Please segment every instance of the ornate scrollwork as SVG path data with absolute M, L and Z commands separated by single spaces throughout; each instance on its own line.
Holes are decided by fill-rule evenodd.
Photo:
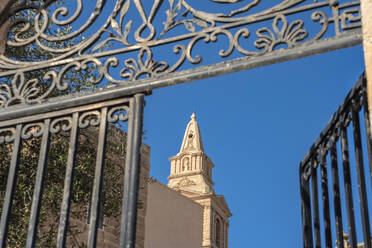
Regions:
M 153 54 L 151 50 L 147 47 L 142 48 L 139 52 L 137 60 L 130 58 L 125 60 L 124 63 L 125 67 L 120 71 L 120 75 L 123 80 L 115 79 L 111 76 L 109 68 L 112 67 L 116 67 L 120 64 L 116 57 L 112 57 L 107 60 L 104 65 L 100 71 L 102 73 L 101 75 L 108 79 L 111 83 L 116 84 L 126 84 L 131 81 L 134 81 L 139 79 L 159 77 L 160 75 L 169 73 L 175 71 L 184 61 L 186 57 L 186 47 L 182 45 L 178 45 L 174 47 L 173 53 L 177 54 L 181 53 L 180 57 L 176 63 L 170 68 L 169 64 L 163 61 L 159 62 L 153 60 Z
M 73 86 L 65 79 L 71 72 L 93 70 L 95 75 L 89 79 L 91 88 L 130 84 L 142 79 L 162 77 L 177 71 L 185 64 L 197 65 L 203 61 L 203 55 L 195 50 L 199 42 L 218 42 L 219 35 L 229 42 L 224 49 L 218 51 L 220 59 L 229 58 L 235 51 L 252 59 L 273 52 L 284 45 L 289 49 L 312 43 L 325 38 L 329 38 L 330 28 L 334 27 L 335 37 L 351 30 L 360 31 L 360 3 L 352 0 L 341 3 L 335 0 L 282 0 L 267 9 L 254 12 L 261 3 L 261 0 L 245 0 L 246 4 L 238 0 L 211 0 L 209 4 L 217 4 L 221 14 L 202 10 L 189 0 L 158 0 L 147 2 L 140 0 L 116 0 L 114 5 L 107 4 L 105 0 L 96 0 L 92 13 L 84 13 L 84 6 L 92 1 L 75 0 L 71 13 L 66 6 L 57 6 L 53 0 L 37 6 L 27 4 L 21 8 L 15 8 L 11 15 L 16 16 L 18 12 L 23 11 L 28 8 L 35 10 L 32 18 L 12 22 L 11 34 L 7 43 L 8 47 L 26 47 L 37 48 L 49 56 L 41 57 L 39 61 L 16 61 L 12 58 L 0 54 L 0 77 L 12 77 L 11 83 L 0 83 L 0 107 L 4 108 L 16 104 L 35 104 L 54 96 L 69 94 Z M 172 46 L 174 54 L 178 54 L 176 62 L 170 62 L 170 58 L 158 58 L 159 54 L 155 52 L 155 47 Z M 42 73 L 37 79 L 31 71 L 41 69 L 47 73 Z M 111 14 L 101 18 L 108 11 L 103 11 L 103 7 L 112 8 Z M 93 25 L 98 17 L 106 20 L 100 25 Z M 230 4 L 228 12 L 224 13 L 225 4 Z M 166 10 L 164 16 L 158 13 L 161 8 Z M 89 30 L 89 38 L 83 38 L 83 34 Z M 119 71 L 120 79 L 112 76 Z M 295 17 L 297 13 L 302 13 L 301 19 Z M 309 25 L 315 25 L 320 27 L 310 29 Z M 135 22 L 133 18 L 138 18 L 140 22 Z M 116 56 L 124 53 L 129 56 Z M 104 80 L 109 81 L 100 84 Z M 65 31 L 56 32 L 61 29 Z M 117 71 L 114 67 L 119 67 Z
M 170 66 L 166 62 L 162 61 L 163 62 L 156 62 L 152 60 L 152 51 L 147 47 L 141 49 L 139 53 L 137 61 L 131 58 L 124 61 L 126 68 L 122 69 L 120 74 L 122 78 L 126 78 L 129 80 L 136 80 L 143 76 L 149 77 L 153 77 L 156 75 L 160 74 L 166 70 Z
M 10 143 L 14 141 L 16 129 L 12 127 L 10 128 L 6 128 L 0 129 L 0 145 L 6 143 Z
M 256 47 L 260 49 L 264 49 L 265 52 L 269 52 L 274 50 L 276 46 L 282 44 L 286 44 L 289 48 L 293 47 L 300 41 L 304 40 L 308 36 L 308 32 L 303 29 L 304 23 L 302 20 L 297 20 L 288 25 L 288 22 L 285 16 L 280 14 L 275 17 L 272 27 L 275 33 L 273 33 L 270 29 L 266 28 L 262 28 L 257 31 L 257 36 L 259 37 L 254 43 Z M 279 22 L 282 22 L 282 28 L 279 27 Z
M 81 114 L 81 115 L 78 122 L 79 124 L 79 128 L 86 128 L 89 126 L 97 126 L 100 124 L 101 118 L 101 113 L 98 111 L 91 111 Z
M 71 130 L 72 126 L 72 117 L 68 117 L 70 116 L 66 117 L 63 117 L 55 119 L 51 122 L 50 127 L 50 132 L 56 134 L 60 132 L 61 131 L 67 132 L 67 131 Z
M 22 128 L 21 135 L 22 139 L 28 139 L 32 137 L 36 137 L 34 138 L 40 137 L 42 136 L 45 130 L 45 124 L 42 122 L 38 122 L 36 123 L 31 123 L 26 125 Z
M 37 86 L 36 88 L 37 82 L 38 84 L 37 80 L 32 80 L 25 82 L 24 74 L 23 73 L 19 73 L 14 76 L 14 77 L 10 85 L 6 84 L 1 84 L 0 87 L 0 106 L 2 107 L 6 107 L 10 105 L 17 100 L 23 103 L 29 101 L 31 98 L 36 96 L 39 92 L 39 90 Z
M 127 105 L 123 105 L 121 106 L 111 107 L 113 108 L 109 109 L 107 116 L 107 121 L 111 123 L 115 123 L 119 121 L 120 121 L 124 122 L 128 120 L 129 107 Z
M 90 27 L 91 27 L 101 12 L 104 4 L 104 0 L 96 0 L 96 4 L 93 12 L 80 28 L 74 31 L 71 31 L 66 34 L 60 32 L 53 36 L 47 29 L 51 28 L 52 23 L 59 26 L 65 26 L 70 25 L 75 22 L 82 13 L 83 5 L 82 0 L 75 0 L 77 7 L 73 14 L 65 20 L 60 20 L 59 17 L 69 15 L 69 10 L 65 7 L 60 7 L 55 9 L 50 16 L 48 9 L 55 1 L 49 1 L 37 8 L 34 18 L 31 23 L 29 19 L 21 19 L 15 22 L 11 25 L 10 30 L 15 30 L 14 37 L 8 40 L 7 44 L 13 47 L 17 47 L 35 44 L 46 52 L 57 54 L 62 54 L 54 58 L 50 59 L 49 62 L 58 60 L 65 58 L 85 49 L 100 36 L 100 32 L 93 35 L 90 38 L 77 43 L 69 43 L 72 45 L 65 47 L 61 47 L 56 44 L 76 38 Z M 34 9 L 36 6 L 32 4 L 28 5 L 27 4 L 20 10 L 30 9 Z M 35 33 L 30 37 L 24 36 L 29 32 Z M 112 17 L 116 16 L 117 12 L 113 11 Z M 116 3 L 120 5 L 122 1 L 118 0 Z M 108 26 L 106 22 L 101 29 Z
M 78 61 L 67 64 L 58 71 L 54 70 L 47 71 L 42 78 L 45 82 L 41 83 L 39 78 L 34 78 L 27 80 L 26 79 L 25 73 L 21 72 L 16 73 L 9 85 L 5 83 L 0 84 L 0 107 L 6 107 L 17 104 L 29 104 L 40 103 L 46 100 L 56 90 L 60 92 L 71 90 L 68 81 L 64 79 L 65 75 L 72 71 L 78 71 L 87 69 L 88 64 L 94 64 L 95 67 L 100 68 L 102 67 L 102 63 L 97 59 L 91 58 L 83 61 Z M 94 85 L 102 81 L 104 76 L 102 70 L 99 70 L 97 74 L 89 78 L 91 84 Z

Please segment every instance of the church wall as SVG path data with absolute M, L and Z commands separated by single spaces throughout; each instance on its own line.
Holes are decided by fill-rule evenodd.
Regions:
M 148 194 L 146 210 L 145 227 L 145 248 L 195 248 L 202 247 L 202 233 L 203 207 L 186 197 L 156 181 L 153 181 L 148 184 Z
M 367 88 L 368 102 L 369 106 L 372 106 L 372 1 L 370 0 L 361 0 L 361 7 L 363 35 L 363 40 L 364 54 L 365 62 L 366 70 L 365 68 L 367 79 Z M 372 118 L 372 114 L 371 113 L 372 109 L 370 107 L 370 118 Z

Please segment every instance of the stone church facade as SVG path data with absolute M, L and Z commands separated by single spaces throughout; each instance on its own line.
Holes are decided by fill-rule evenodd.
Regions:
M 217 195 L 213 187 L 212 172 L 214 165 L 204 151 L 200 130 L 194 113 L 187 126 L 180 151 L 177 155 L 170 158 L 170 173 L 167 186 L 154 179 L 149 177 L 150 165 L 150 147 L 142 143 L 141 150 L 141 159 L 139 205 L 137 215 L 136 248 L 228 248 L 228 235 L 230 211 L 223 195 Z M 104 218 L 103 225 L 98 234 L 97 247 L 118 248 L 120 231 L 120 218 Z M 84 220 L 71 219 L 71 224 L 79 226 L 80 233 L 77 237 L 83 244 L 87 240 L 88 226 Z M 115 137 L 126 136 L 119 128 Z
M 196 120 L 195 114 L 193 114 L 190 121 L 187 126 L 180 151 L 176 156 L 170 158 L 171 166 L 170 176 L 168 178 L 168 187 L 176 191 L 197 203 L 203 208 L 203 219 L 202 223 L 203 229 L 203 233 L 202 248 L 228 248 L 228 239 L 229 217 L 232 215 L 230 211 L 223 195 L 216 195 L 213 187 L 214 183 L 212 179 L 212 172 L 214 165 L 209 157 L 205 154 L 199 126 Z

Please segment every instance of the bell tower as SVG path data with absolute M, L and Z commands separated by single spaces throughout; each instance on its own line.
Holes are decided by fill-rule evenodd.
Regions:
M 187 190 L 199 194 L 209 194 L 214 192 L 213 188 L 212 173 L 213 164 L 209 157 L 207 157 L 204 151 L 200 130 L 196 118 L 195 113 L 193 113 L 190 121 L 187 126 L 184 136 L 180 151 L 176 156 L 170 158 L 171 166 L 171 173 L 170 173 L 168 186 L 173 189 L 180 190 Z
M 170 176 L 168 178 L 168 187 L 191 199 L 203 207 L 203 218 L 202 222 L 203 228 L 203 248 L 228 248 L 228 234 L 229 222 L 228 218 L 232 215 L 230 211 L 223 195 L 216 195 L 213 187 L 212 172 L 214 165 L 211 160 L 206 154 L 204 150 L 200 129 L 196 119 L 195 113 L 193 113 L 186 129 L 180 150 L 178 154 L 170 158 L 171 166 Z

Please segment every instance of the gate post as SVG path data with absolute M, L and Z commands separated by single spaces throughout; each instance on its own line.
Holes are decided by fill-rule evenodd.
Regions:
M 363 36 L 364 57 L 365 61 L 365 69 L 367 81 L 367 88 L 368 106 L 372 106 L 372 0 L 361 0 L 361 8 Z M 370 121 L 371 119 L 372 114 L 371 112 L 371 108 L 369 108 L 370 116 Z

